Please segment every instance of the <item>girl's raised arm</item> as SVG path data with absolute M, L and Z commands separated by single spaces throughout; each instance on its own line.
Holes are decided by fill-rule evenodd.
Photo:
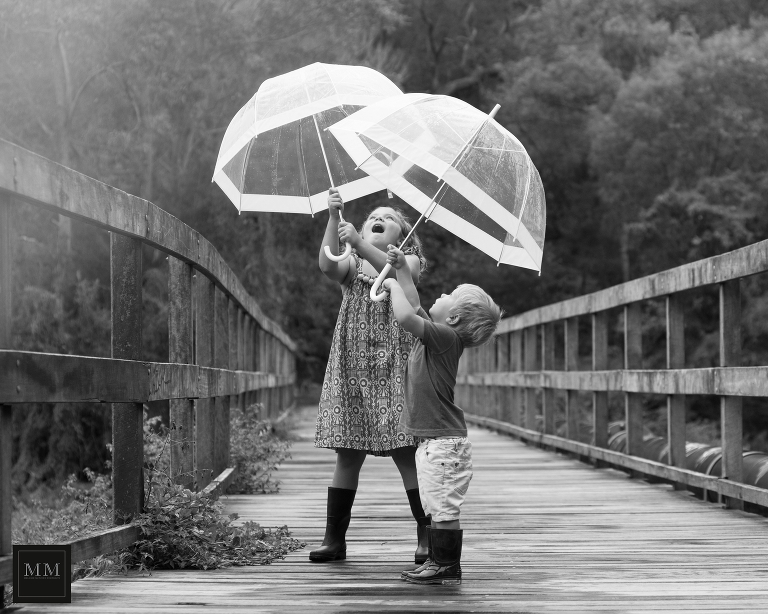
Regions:
M 338 191 L 332 187 L 329 191 L 328 204 L 329 218 L 319 253 L 319 266 L 321 270 L 328 278 L 341 284 L 344 283 L 349 275 L 352 259 L 348 258 L 343 261 L 339 262 L 332 261 L 326 256 L 324 248 L 328 245 L 333 255 L 338 255 L 339 238 L 338 233 L 338 229 L 340 218 L 339 212 L 343 211 L 344 205 Z

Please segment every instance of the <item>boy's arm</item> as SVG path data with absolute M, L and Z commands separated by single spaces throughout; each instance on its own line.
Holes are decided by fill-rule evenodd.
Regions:
M 398 282 L 392 279 L 387 279 L 384 283 L 384 287 L 389 290 L 391 299 L 394 317 L 402 328 L 419 338 L 423 338 L 424 334 L 424 319 L 418 315 L 406 296 L 404 291 Z
M 388 245 L 387 261 L 396 271 L 396 278 L 402 289 L 405 295 L 414 309 L 418 310 L 420 303 L 418 291 L 415 286 L 414 279 L 408 260 L 409 256 L 404 255 L 402 251 L 393 245 Z M 418 256 L 410 256 L 412 258 L 418 260 Z

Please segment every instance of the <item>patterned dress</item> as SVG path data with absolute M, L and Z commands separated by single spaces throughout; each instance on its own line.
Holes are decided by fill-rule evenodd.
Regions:
M 323 448 L 348 448 L 365 451 L 376 456 L 390 456 L 393 449 L 415 445 L 414 438 L 402 432 L 399 423 L 404 404 L 404 371 L 414 337 L 398 325 L 393 316 L 390 297 L 377 303 L 370 300 L 370 285 L 355 276 L 344 292 L 323 384 L 316 425 L 315 446 Z M 362 275 L 362 258 L 356 257 L 357 275 Z

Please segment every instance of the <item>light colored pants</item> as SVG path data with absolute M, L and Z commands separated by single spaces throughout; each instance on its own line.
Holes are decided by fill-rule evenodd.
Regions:
M 460 508 L 463 503 L 468 487 L 473 475 L 473 468 L 471 454 L 471 442 L 465 437 L 427 438 L 419 444 L 415 455 L 419 489 L 422 506 L 426 514 L 431 514 L 433 521 L 440 522 L 459 520 Z

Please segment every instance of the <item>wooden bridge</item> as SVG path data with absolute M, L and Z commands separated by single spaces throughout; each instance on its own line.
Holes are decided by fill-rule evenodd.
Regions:
M 740 280 L 768 271 L 768 241 L 750 247 L 509 318 L 502 323 L 499 343 L 466 353 L 457 394 L 470 416 L 476 471 L 463 514 L 465 582 L 459 587 L 419 587 L 399 582 L 399 571 L 409 564 L 415 544 L 415 528 L 399 478 L 391 460 L 370 458 L 364 467 L 349 534 L 349 559 L 331 564 L 309 564 L 306 553 L 322 539 L 325 498 L 335 459 L 332 452 L 313 448 L 313 407 L 297 410 L 299 440 L 280 472 L 281 493 L 273 496 L 228 496 L 227 508 L 264 525 L 286 524 L 308 546 L 269 566 L 206 571 L 163 571 L 76 581 L 72 605 L 14 605 L 24 612 L 318 611 L 695 612 L 768 612 L 768 520 L 740 508 L 768 509 L 768 492 L 759 480 L 748 484 L 742 451 L 742 398 L 768 396 L 768 366 L 740 366 Z M 293 404 L 295 345 L 264 315 L 206 239 L 158 208 L 0 140 L 0 349 L 0 385 L 0 556 L 0 584 L 11 582 L 11 414 L 34 402 L 101 402 L 113 414 L 115 509 L 135 515 L 141 508 L 141 406 L 151 399 L 170 399 L 173 420 L 184 426 L 195 446 L 173 451 L 172 471 L 196 477 L 198 487 L 221 491 L 228 480 L 228 407 L 260 399 L 273 414 Z M 112 359 L 21 352 L 10 349 L 12 232 L 9 221 L 19 199 L 108 229 L 112 234 Z M 166 252 L 171 263 L 169 363 L 141 361 L 141 243 Z M 720 366 L 706 369 L 685 368 L 683 293 L 707 287 L 718 288 L 720 305 Z M 719 474 L 691 470 L 686 464 L 685 395 L 714 395 L 720 399 L 722 431 Z M 644 302 L 664 300 L 667 317 L 667 369 L 644 369 L 641 334 Z M 668 419 L 665 453 L 649 459 L 643 436 L 643 395 L 666 395 Z M 136 540 L 138 530 L 129 524 L 72 543 L 75 560 L 109 553 Z M 622 364 L 609 364 L 609 331 L 614 318 L 623 321 Z M 620 433 L 609 422 L 609 396 L 622 396 L 624 424 Z M 584 395 L 590 395 L 589 428 L 582 424 L 580 405 Z M 578 340 L 589 328 L 589 369 Z M 624 450 L 612 445 L 623 432 Z

